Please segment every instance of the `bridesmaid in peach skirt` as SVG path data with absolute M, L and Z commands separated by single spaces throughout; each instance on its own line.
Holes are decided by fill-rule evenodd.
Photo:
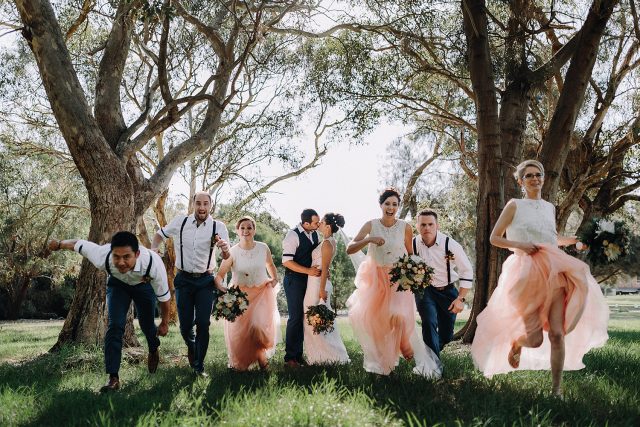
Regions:
M 239 286 L 242 291 L 248 294 L 249 306 L 246 311 L 233 322 L 224 321 L 224 332 L 228 355 L 229 367 L 237 370 L 244 371 L 257 364 L 263 370 L 268 368 L 268 360 L 273 354 L 279 337 L 280 327 L 280 317 L 278 312 L 276 299 L 278 278 L 269 247 L 264 243 L 255 241 L 256 225 L 252 217 L 243 217 L 236 223 L 236 229 L 240 242 L 231 248 L 229 258 L 223 261 L 215 279 L 217 285 L 221 285 L 229 270 L 233 273 L 230 286 Z
M 347 302 L 349 309 L 349 318 L 354 332 L 363 350 L 365 371 L 388 376 L 398 364 L 401 356 L 408 360 L 415 359 L 414 373 L 428 377 L 439 378 L 442 371 L 439 359 L 424 343 L 416 327 L 416 314 L 415 298 L 411 292 L 396 292 L 397 285 L 391 283 L 388 275 L 391 265 L 401 256 L 412 252 L 412 229 L 409 224 L 396 218 L 400 197 L 399 193 L 394 189 L 387 189 L 381 194 L 379 201 L 383 218 L 369 220 L 362 228 L 347 247 L 347 253 L 355 254 L 368 244 L 367 258 L 359 265 L 356 277 L 356 289 Z
M 519 200 L 513 199 L 506 205 L 491 234 L 491 243 L 496 246 L 511 249 L 514 253 L 505 261 L 498 284 L 487 306 L 478 317 L 478 325 L 471 351 L 475 365 L 487 376 L 518 370 L 552 369 L 552 393 L 561 395 L 562 370 L 583 369 L 582 357 L 590 349 L 604 345 L 607 339 L 608 308 L 600 288 L 586 264 L 559 249 L 557 245 L 568 245 L 577 243 L 576 237 L 558 237 L 555 225 L 555 206 L 541 199 L 541 192 L 544 180 L 544 167 L 536 160 L 527 160 L 519 165 L 514 175 L 523 189 L 526 197 Z

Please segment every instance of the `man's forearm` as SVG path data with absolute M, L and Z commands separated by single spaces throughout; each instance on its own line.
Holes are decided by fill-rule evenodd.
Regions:
M 169 323 L 170 317 L 170 300 L 168 301 L 160 302 L 161 316 L 162 322 L 167 323 Z
M 156 233 L 153 237 L 151 244 L 151 248 L 149 249 L 157 249 L 159 246 L 163 241 L 163 240 L 159 233 Z
M 308 273 L 308 268 L 301 265 L 292 260 L 283 263 L 283 266 L 295 272 L 306 274 Z

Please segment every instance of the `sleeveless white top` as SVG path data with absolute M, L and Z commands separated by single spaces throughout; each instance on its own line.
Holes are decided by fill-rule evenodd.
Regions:
M 231 283 L 234 285 L 240 285 L 248 287 L 254 287 L 263 283 L 269 279 L 266 269 L 266 260 L 268 247 L 265 243 L 256 241 L 254 249 L 248 250 L 244 250 L 237 244 L 230 249 L 230 255 L 233 260 L 233 264 L 231 269 L 232 273 Z
M 555 219 L 555 208 L 553 204 L 543 200 L 521 199 L 513 199 L 516 204 L 516 211 L 512 221 L 506 229 L 506 239 L 520 242 L 543 243 L 557 245 L 557 233 Z
M 368 247 L 367 255 L 373 258 L 378 265 L 383 266 L 390 266 L 397 261 L 399 257 L 407 254 L 405 243 L 405 231 L 407 223 L 402 220 L 397 220 L 395 224 L 390 227 L 386 227 L 381 223 L 380 219 L 373 219 L 371 222 L 371 231 L 368 236 L 375 237 L 382 237 L 386 242 L 381 246 L 370 243 Z
M 322 245 L 324 241 L 322 241 L 312 252 L 312 265 L 320 267 L 322 266 Z M 329 266 L 336 254 L 337 243 L 333 237 L 330 237 L 324 240 L 331 242 L 330 243 L 333 247 L 333 253 L 332 258 L 329 262 Z

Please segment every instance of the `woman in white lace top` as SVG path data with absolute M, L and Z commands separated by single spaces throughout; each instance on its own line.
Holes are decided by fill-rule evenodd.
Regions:
M 486 308 L 478 317 L 478 326 L 472 348 L 474 363 L 486 376 L 521 369 L 552 369 L 552 393 L 561 394 L 562 370 L 583 369 L 582 357 L 589 349 L 603 345 L 607 339 L 608 308 L 599 286 L 591 275 L 588 265 L 558 249 L 558 245 L 568 245 L 577 243 L 575 236 L 565 237 L 557 235 L 555 221 L 555 206 L 541 199 L 544 171 L 543 165 L 534 160 L 527 160 L 519 165 L 514 175 L 523 190 L 524 199 L 512 199 L 506 205 L 491 234 L 491 244 L 514 252 L 505 262 L 497 286 Z

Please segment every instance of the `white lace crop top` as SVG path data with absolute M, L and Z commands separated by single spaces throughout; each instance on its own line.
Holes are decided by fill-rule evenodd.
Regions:
M 372 229 L 368 236 L 377 237 L 382 237 L 385 241 L 385 245 L 379 246 L 369 243 L 367 254 L 373 258 L 379 266 L 390 266 L 397 261 L 400 256 L 407 254 L 404 240 L 406 227 L 407 223 L 402 220 L 397 220 L 393 226 L 389 227 L 383 226 L 379 219 L 374 219 L 371 221 Z
M 555 219 L 555 207 L 550 203 L 543 200 L 521 199 L 514 199 L 516 206 L 516 211 L 512 221 L 506 230 L 506 239 L 520 242 L 543 243 L 557 245 L 557 233 Z
M 254 249 L 248 250 L 244 250 L 237 244 L 230 249 L 230 254 L 233 259 L 231 284 L 251 287 L 256 286 L 265 282 L 269 277 L 266 270 L 266 258 L 268 251 L 268 247 L 265 243 L 256 241 Z

